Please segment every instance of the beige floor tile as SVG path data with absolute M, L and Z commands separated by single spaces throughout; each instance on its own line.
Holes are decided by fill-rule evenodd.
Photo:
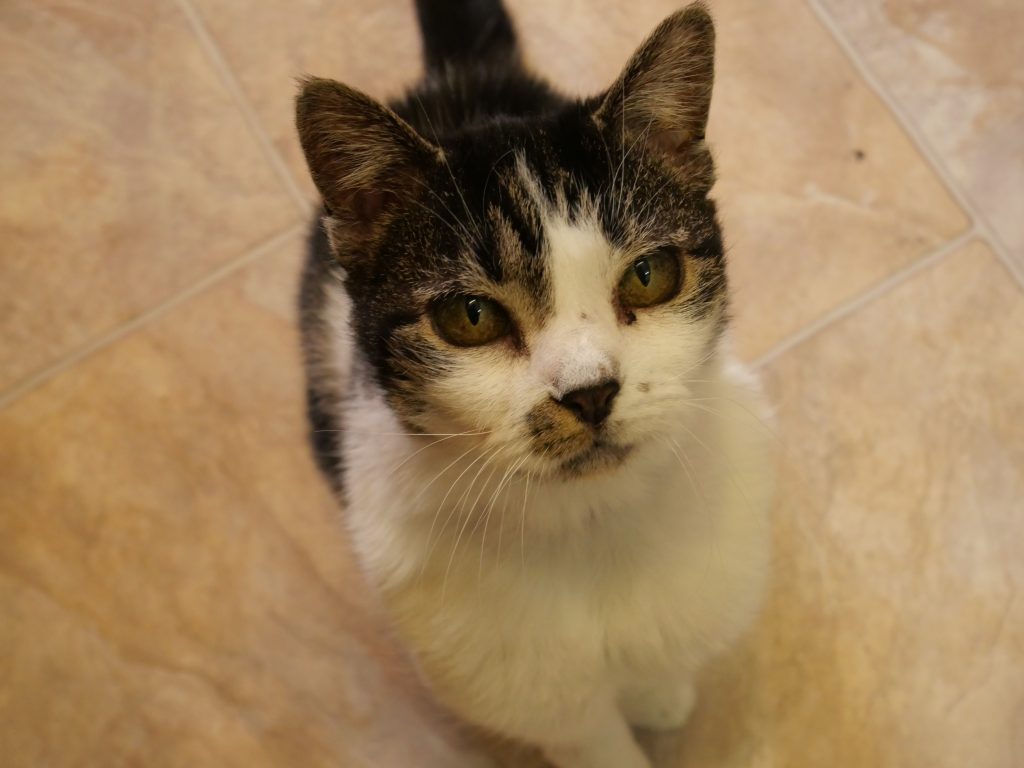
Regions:
M 1024 271 L 1024 220 L 1020 215 L 1024 202 L 1024 4 L 1016 0 L 983 0 L 969 3 L 947 0 L 822 0 L 870 69 L 907 112 L 1010 251 Z
M 712 3 L 719 25 L 719 74 L 710 135 L 719 159 L 720 179 L 718 190 L 730 243 L 740 350 L 748 357 L 757 356 L 785 337 L 967 228 L 967 221 L 885 108 L 857 76 L 839 48 L 802 2 L 787 0 L 740 0 Z M 394 94 L 418 75 L 420 49 L 410 2 L 307 3 L 297 10 L 264 3 L 196 0 L 253 103 L 298 176 L 306 177 L 291 121 L 294 74 L 308 72 L 340 78 L 379 96 Z M 680 6 L 675 0 L 541 2 L 537 0 L 510 1 L 529 59 L 538 69 L 572 92 L 591 93 L 609 85 L 637 43 L 666 15 Z
M 295 202 L 287 196 L 174 2 L 118 0 L 99 4 L 12 0 L 0 4 L 0 65 L 5 73 L 0 85 L 0 151 L 2 257 L 0 261 L 0 391 L 167 298 L 299 218 Z
M 706 681 L 703 703 L 668 766 L 902 768 L 907 766 L 1013 768 L 1024 764 L 1024 437 L 1024 391 L 1024 296 L 987 248 L 973 244 L 775 362 L 766 377 L 780 407 L 777 431 L 785 450 L 776 523 L 776 573 L 767 610 L 755 634 Z
M 301 3 L 269 3 L 256 0 L 192 0 L 240 82 L 242 89 L 269 132 L 272 140 L 311 199 L 316 198 L 294 130 L 294 102 L 298 77 L 307 74 L 338 79 L 382 99 L 399 96 L 421 73 L 421 47 L 412 0 L 311 0 Z
M 4 766 L 321 766 L 362 768 L 459 767 L 444 739 L 445 730 L 406 679 L 408 671 L 385 640 L 372 603 L 348 553 L 337 511 L 308 454 L 297 343 L 292 313 L 300 243 L 296 241 L 14 403 L 0 415 L 0 747 Z

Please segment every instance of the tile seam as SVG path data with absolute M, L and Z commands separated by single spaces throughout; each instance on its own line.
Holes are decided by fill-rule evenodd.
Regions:
M 971 221 L 972 227 L 989 245 L 1022 290 L 1024 290 L 1024 265 L 1019 264 L 981 210 L 953 176 L 945 162 L 902 105 L 889 91 L 856 49 L 849 37 L 820 0 L 806 0 L 822 25 L 831 35 L 861 78 L 882 102 L 949 193 Z
M 297 237 L 305 230 L 305 223 L 296 223 L 281 231 L 237 258 L 217 268 L 186 288 L 153 307 L 96 337 L 50 364 L 28 375 L 0 394 L 0 411 L 38 387 L 167 313 L 176 307 L 209 289 L 243 268 L 255 262 L 292 238 Z
M 313 204 L 302 192 L 280 152 L 276 149 L 270 136 L 249 102 L 238 80 L 212 35 L 201 15 L 190 0 L 175 0 L 186 17 L 203 50 L 244 119 L 269 164 L 302 214 L 309 215 L 313 209 Z
M 945 242 L 905 267 L 883 279 L 865 291 L 840 304 L 822 316 L 789 335 L 749 363 L 752 368 L 760 369 L 770 364 L 786 353 L 808 341 L 833 325 L 854 314 L 859 310 L 896 289 L 914 276 L 935 265 L 951 254 L 979 237 L 979 233 L 974 227 Z

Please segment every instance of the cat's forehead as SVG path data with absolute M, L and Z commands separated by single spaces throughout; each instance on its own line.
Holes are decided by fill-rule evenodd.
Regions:
M 478 293 L 528 307 L 538 321 L 555 313 L 569 296 L 574 304 L 589 289 L 609 298 L 608 280 L 614 281 L 629 259 L 670 242 L 678 243 L 701 226 L 667 168 L 633 142 L 609 145 L 588 115 L 569 111 L 540 119 L 464 132 L 443 146 L 443 159 L 424 195 L 435 214 L 421 225 L 433 228 L 433 254 L 422 262 L 426 270 L 415 292 L 426 298 L 436 294 Z M 424 219 L 419 205 L 408 212 L 413 219 Z M 697 218 L 709 220 L 710 210 Z
M 578 258 L 584 250 L 595 256 L 607 253 L 612 245 L 628 249 L 631 240 L 651 229 L 649 206 L 636 204 L 644 195 L 647 186 L 638 182 L 635 167 L 626 170 L 609 149 L 601 145 L 596 131 L 590 136 L 573 132 L 577 145 L 569 148 L 570 139 L 549 126 L 505 142 L 490 141 L 468 142 L 446 155 L 446 167 L 440 171 L 439 185 L 448 188 L 447 196 L 433 195 L 440 212 L 437 223 L 462 238 L 462 255 L 471 259 L 493 283 L 527 282 L 539 290 L 549 278 L 549 261 L 567 247 L 582 269 L 586 264 Z M 441 221 L 441 216 L 451 218 L 452 227 Z M 592 246 L 582 250 L 584 240 Z
M 505 196 L 521 197 L 527 195 L 537 200 L 553 201 L 564 196 L 572 206 L 581 192 L 600 189 L 609 179 L 612 154 L 591 118 L 570 109 L 556 114 L 505 123 L 483 125 L 479 129 L 464 132 L 443 148 L 448 166 L 460 184 L 479 196 L 476 201 L 486 210 L 489 205 L 502 202 Z
M 442 216 L 451 217 L 454 227 L 437 224 L 457 234 L 461 243 L 454 267 L 463 266 L 485 282 L 524 293 L 539 310 L 551 309 L 552 260 L 567 241 L 563 234 L 581 225 L 593 234 L 599 218 L 598 201 L 603 195 L 603 183 L 595 163 L 559 151 L 551 130 L 532 128 L 506 134 L 504 142 L 487 135 L 468 141 L 447 154 L 439 185 L 449 187 L 447 196 L 433 196 Z M 607 241 L 599 250 L 607 250 Z

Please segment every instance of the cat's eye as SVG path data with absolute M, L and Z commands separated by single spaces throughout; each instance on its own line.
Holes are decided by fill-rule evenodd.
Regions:
M 623 306 L 629 308 L 639 308 L 648 307 L 663 303 L 674 297 L 681 287 L 681 267 L 678 255 L 673 249 L 663 248 L 637 260 L 627 269 L 619 283 L 619 297 Z
M 483 345 L 508 335 L 512 329 L 512 324 L 508 314 L 500 304 L 484 297 L 459 295 L 449 298 L 436 305 L 432 314 L 434 325 L 439 335 L 451 344 L 467 347 Z

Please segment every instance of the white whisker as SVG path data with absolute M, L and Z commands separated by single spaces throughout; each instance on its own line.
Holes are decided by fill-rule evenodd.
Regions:
M 481 539 L 481 543 L 480 556 L 478 570 L 478 582 L 482 576 L 484 548 L 489 521 L 494 505 L 507 483 L 511 483 L 515 471 L 528 459 L 529 453 L 507 468 L 489 502 L 486 513 L 484 517 L 484 527 Z M 498 546 L 500 554 L 501 529 L 499 525 L 499 541 Z M 475 534 L 476 527 L 475 525 L 473 532 Z
M 443 604 L 449 574 L 460 542 L 465 531 L 482 494 L 497 467 L 495 466 L 491 471 L 487 481 L 483 483 L 474 501 L 466 512 L 464 520 L 458 531 L 445 571 L 441 593 L 441 600 Z M 468 489 L 471 491 L 484 468 L 500 453 L 500 446 L 498 450 L 494 451 L 483 464 L 474 477 Z M 461 501 L 458 505 L 460 516 L 462 513 L 462 506 Z
M 421 577 L 429 560 L 436 542 L 432 543 L 433 532 L 438 518 L 443 508 L 446 501 L 455 487 L 468 470 L 483 456 L 491 449 L 481 451 L 480 455 L 471 462 L 458 476 L 450 485 L 444 496 L 435 511 L 427 537 L 425 546 L 427 551 L 421 564 L 420 577 Z M 442 474 L 453 466 L 465 456 L 477 447 L 475 446 L 470 449 L 458 457 L 430 481 L 427 486 L 428 488 Z M 450 514 L 446 520 L 442 532 L 446 527 L 450 518 Z M 417 499 L 426 491 L 425 487 L 416 498 Z

